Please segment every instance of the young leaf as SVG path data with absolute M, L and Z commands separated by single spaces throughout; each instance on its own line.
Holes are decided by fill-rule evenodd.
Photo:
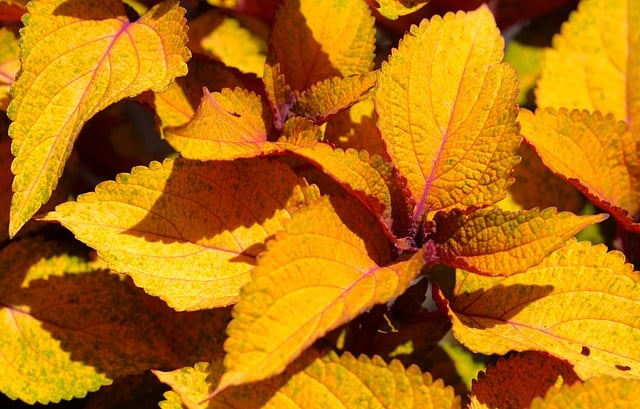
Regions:
M 15 79 L 15 77 L 20 67 L 20 64 L 18 56 L 18 44 L 15 34 L 9 29 L 2 27 L 0 30 L 0 111 L 6 111 L 10 100 L 9 89 Z
M 566 385 L 559 389 L 553 389 L 543 398 L 535 398 L 531 404 L 531 409 L 563 409 L 571 407 L 577 408 L 581 407 L 586 408 L 633 408 L 640 399 L 640 381 L 636 380 L 605 376 L 589 378 L 584 384 L 579 383 L 571 385 Z
M 383 16 L 389 19 L 394 20 L 401 16 L 413 13 L 428 4 L 430 0 L 368 0 L 369 3 Z
M 93 193 L 81 195 L 76 202 L 67 202 L 46 215 L 43 220 L 58 221 L 73 232 L 79 240 L 96 249 L 111 269 L 130 275 L 136 284 L 150 294 L 160 297 L 176 310 L 193 310 L 227 305 L 237 300 L 239 289 L 248 279 L 248 272 L 255 264 L 256 255 L 263 249 L 263 242 L 281 228 L 282 224 L 301 203 L 316 196 L 316 191 L 299 185 L 298 177 L 286 166 L 264 160 L 221 162 L 198 162 L 168 159 L 162 164 L 153 161 L 149 167 L 135 167 L 131 174 L 121 174 L 113 181 L 101 183 Z
M 469 214 L 454 210 L 448 213 L 438 213 L 435 218 L 437 230 L 433 238 L 440 261 L 450 266 L 464 269 L 480 274 L 493 276 L 517 274 L 537 264 L 553 251 L 561 247 L 567 240 L 584 228 L 607 218 L 607 214 L 584 216 L 577 216 L 567 212 L 557 213 L 554 207 L 540 211 L 536 209 L 528 211 L 508 212 L 495 207 L 475 211 Z
M 267 250 L 252 273 L 251 280 L 242 290 L 240 299 L 233 311 L 234 318 L 227 329 L 229 337 L 225 344 L 227 370 L 215 391 L 220 391 L 231 385 L 238 385 L 267 378 L 283 371 L 287 365 L 318 338 L 376 304 L 385 302 L 399 295 L 419 272 L 424 264 L 422 251 L 409 260 L 384 267 L 377 265 L 373 258 L 379 259 L 380 255 L 369 255 L 364 241 L 344 224 L 326 197 L 296 213 L 284 231 L 277 234 L 276 239 L 268 244 Z M 379 234 L 375 226 L 368 226 L 362 235 L 368 237 Z M 344 220 L 363 218 L 352 210 Z
M 485 277 L 458 270 L 453 300 L 451 305 L 454 336 L 472 350 L 486 354 L 504 354 L 510 351 L 538 350 L 545 351 L 574 365 L 575 372 L 583 379 L 598 375 L 636 377 L 640 376 L 640 327 L 638 318 L 640 278 L 619 252 L 607 252 L 604 245 L 591 246 L 588 242 L 571 241 L 564 247 L 551 254 L 540 264 L 523 273 L 501 278 Z
M 277 11 L 275 24 L 270 39 L 270 50 L 275 62 L 280 63 L 280 70 L 289 85 L 296 91 L 304 91 L 317 82 L 336 76 L 347 76 L 355 74 L 363 74 L 369 71 L 373 64 L 375 39 L 374 20 L 367 5 L 362 1 L 312 0 L 284 0 Z
M 585 0 L 580 2 L 578 10 L 571 15 L 568 23 L 564 24 L 560 35 L 554 38 L 553 47 L 546 52 L 543 72 L 536 91 L 538 107 L 546 107 L 574 109 L 583 109 L 600 112 L 604 115 L 612 113 L 616 120 L 625 120 L 633 132 L 640 132 L 640 76 L 638 72 L 640 65 L 640 38 L 637 34 L 640 22 L 640 6 L 636 0 L 618 0 L 606 2 L 595 0 Z
M 593 201 L 611 213 L 629 229 L 640 231 L 638 220 L 640 216 L 640 157 L 637 151 L 637 145 L 640 141 L 639 136 L 627 131 L 624 122 L 615 120 L 610 114 L 604 117 L 598 112 L 590 114 L 586 111 L 568 111 L 564 108 L 558 111 L 548 108 L 536 111 L 535 115 L 528 111 L 523 110 L 520 115 L 522 126 L 522 132 L 528 142 L 534 147 L 546 166 L 572 183 Z
M 491 407 L 502 408 L 528 408 L 535 397 L 544 396 L 550 388 L 555 387 L 560 379 L 561 384 L 571 385 L 580 380 L 567 362 L 561 360 L 536 351 L 527 351 L 522 353 L 512 355 L 506 359 L 502 358 L 494 365 L 489 366 L 486 372 L 479 375 L 477 379 L 473 381 L 472 398 Z
M 29 12 L 24 19 L 25 27 L 21 32 L 21 74 L 14 84 L 8 114 L 13 121 L 9 131 L 13 139 L 12 152 L 15 157 L 12 167 L 14 175 L 10 230 L 12 237 L 50 196 L 57 183 L 75 140 L 83 124 L 96 113 L 114 102 L 150 89 L 163 90 L 177 76 L 186 74 L 186 60 L 191 56 L 185 45 L 186 35 L 184 12 L 175 0 L 169 0 L 159 4 L 135 22 L 131 23 L 126 19 L 122 2 L 115 0 L 97 3 L 71 3 L 61 0 L 44 0 L 30 3 Z
M 215 395 L 207 405 L 197 405 L 207 396 L 211 386 L 210 382 L 219 379 L 222 369 L 219 365 L 199 363 L 194 367 L 168 372 L 153 371 L 161 381 L 171 386 L 187 409 L 220 409 L 232 407 L 248 407 L 279 408 L 291 406 L 308 409 L 378 407 L 383 408 L 449 409 L 460 408 L 459 398 L 454 396 L 452 388 L 444 385 L 441 380 L 434 381 L 428 373 L 423 374 L 415 365 L 405 369 L 397 359 L 388 364 L 378 357 L 370 358 L 362 356 L 356 359 L 348 352 L 339 357 L 334 352 L 321 356 L 310 349 L 283 374 L 255 384 L 243 386 Z
M 354 75 L 343 78 L 335 77 L 325 80 L 313 85 L 301 94 L 296 103 L 292 108 L 293 112 L 301 116 L 312 119 L 314 123 L 319 124 L 326 122 L 331 116 L 361 100 L 366 93 L 375 85 L 376 77 L 376 72 L 371 72 L 363 75 Z
M 452 14 L 423 21 L 419 27 L 412 27 L 380 72 L 375 98 L 381 132 L 393 161 L 407 181 L 411 196 L 415 202 L 414 221 L 435 211 L 491 204 L 501 199 L 511 181 L 512 167 L 518 162 L 515 154 L 520 142 L 516 120 L 517 108 L 514 102 L 517 86 L 514 70 L 505 64 L 499 64 L 503 54 L 503 41 L 488 8 L 484 6 L 473 12 Z M 456 47 L 443 46 L 450 43 Z

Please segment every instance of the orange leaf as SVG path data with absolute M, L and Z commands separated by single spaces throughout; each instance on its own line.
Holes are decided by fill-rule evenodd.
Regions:
M 165 128 L 165 137 L 170 144 L 185 157 L 190 159 L 211 160 L 226 160 L 258 156 L 268 152 L 278 150 L 277 145 L 271 142 L 267 142 L 268 129 L 266 124 L 271 123 L 269 112 L 259 96 L 240 88 L 232 90 L 226 89 L 219 93 L 210 93 L 205 87 L 203 96 L 197 111 L 192 120 L 182 126 Z
M 604 117 L 598 112 L 591 114 L 585 111 L 569 111 L 562 109 L 557 112 L 550 108 L 533 113 L 523 110 L 519 117 L 522 124 L 522 133 L 550 169 L 567 179 L 591 199 L 606 210 L 610 212 L 627 227 L 640 232 L 640 223 L 636 222 L 640 214 L 640 159 L 636 146 L 639 139 L 626 130 L 625 124 L 621 121 L 616 121 L 610 114 Z
M 378 125 L 393 161 L 407 181 L 411 196 L 416 204 L 413 218 L 417 221 L 426 214 L 430 218 L 435 211 L 492 204 L 504 197 L 511 180 L 512 167 L 517 163 L 516 151 L 520 142 L 516 120 L 517 108 L 514 101 L 518 89 L 514 70 L 500 61 L 503 55 L 503 42 L 492 15 L 486 5 L 473 12 L 452 14 L 425 20 L 406 35 L 387 63 L 383 64 L 378 80 L 375 101 L 379 119 Z M 442 46 L 447 43 L 456 44 L 454 48 Z
M 640 133 L 640 76 L 638 72 L 640 65 L 640 38 L 637 34 L 640 27 L 640 7 L 635 1 L 619 0 L 606 2 L 594 0 L 581 1 L 578 10 L 571 15 L 568 23 L 564 24 L 560 35 L 554 37 L 553 48 L 546 51 L 543 72 L 536 91 L 538 107 L 549 107 L 598 111 L 604 114 L 612 113 L 616 120 L 624 120 L 633 132 Z
M 543 398 L 538 398 L 534 399 L 531 405 L 531 409 L 553 409 L 580 408 L 601 408 L 606 409 L 627 408 L 631 409 L 635 407 L 640 398 L 640 381 L 636 380 L 604 376 L 589 379 L 583 384 L 576 384 L 569 386 L 565 386 L 559 389 L 553 389 Z
M 301 116 L 312 119 L 314 123 L 320 124 L 325 122 L 332 116 L 361 100 L 375 84 L 376 78 L 375 71 L 370 73 L 361 75 L 354 75 L 343 78 L 335 77 L 325 80 L 313 85 L 301 94 L 296 103 L 292 108 L 293 112 Z
M 282 223 L 301 204 L 317 195 L 315 190 L 300 186 L 297 176 L 285 166 L 265 160 L 222 162 L 198 162 L 168 159 L 162 164 L 153 161 L 149 167 L 135 167 L 131 174 L 120 174 L 115 181 L 104 182 L 97 187 L 95 192 L 79 196 L 76 202 L 69 202 L 58 206 L 55 212 L 48 213 L 42 220 L 58 221 L 73 232 L 77 238 L 98 251 L 111 269 L 130 275 L 136 284 L 152 295 L 160 297 L 176 310 L 193 310 L 228 305 L 237 299 L 240 287 L 249 279 L 248 271 L 253 267 L 266 239 L 282 228 Z
M 122 3 L 116 0 L 97 3 L 70 3 L 64 0 L 45 0 L 29 3 L 29 14 L 24 17 L 25 27 L 21 33 L 21 74 L 12 87 L 13 98 L 7 114 L 14 121 L 9 130 L 13 139 L 12 152 L 16 156 L 11 168 L 14 174 L 10 229 L 12 237 L 50 196 L 58 181 L 82 125 L 96 113 L 117 101 L 140 93 L 148 89 L 163 90 L 177 76 L 186 74 L 186 60 L 191 56 L 185 45 L 186 38 L 184 12 L 175 0 L 169 0 L 159 4 L 134 23 L 127 21 Z
M 437 246 L 438 257 L 441 262 L 453 267 L 462 268 L 480 274 L 492 276 L 518 274 L 537 264 L 553 251 L 561 247 L 567 240 L 584 228 L 607 218 L 607 214 L 587 216 L 577 216 L 567 212 L 556 213 L 555 208 L 513 212 L 504 211 L 499 208 L 489 208 L 475 211 L 469 214 L 454 210 L 448 213 L 438 213 L 435 218 L 437 229 L 433 239 Z
M 631 265 L 625 264 L 623 253 L 607 251 L 604 245 L 591 246 L 588 242 L 570 241 L 567 245 L 551 254 L 540 264 L 523 273 L 505 277 L 486 277 L 458 270 L 451 308 L 454 336 L 472 350 L 485 354 L 504 354 L 510 351 L 538 350 L 545 351 L 572 364 L 576 373 L 583 379 L 598 375 L 608 375 L 637 378 L 640 374 L 640 324 L 638 320 L 640 278 Z
M 547 168 L 531 146 L 525 143 L 520 146 L 518 154 L 523 160 L 515 167 L 514 172 L 515 183 L 509 187 L 509 191 L 515 203 L 521 206 L 520 209 L 556 207 L 560 210 L 576 213 L 580 212 L 585 202 L 583 195 L 572 185 Z
M 161 131 L 166 127 L 176 127 L 185 124 L 191 120 L 203 96 L 203 86 L 210 91 L 220 91 L 224 88 L 230 88 L 241 87 L 253 90 L 260 86 L 259 80 L 254 76 L 246 75 L 235 69 L 226 66 L 220 62 L 210 60 L 197 56 L 188 62 L 188 76 L 178 78 L 165 90 L 161 92 L 147 93 L 140 95 L 141 100 L 152 105 L 160 122 Z
M 15 79 L 15 77 L 20 67 L 18 52 L 18 44 L 16 36 L 13 31 L 3 27 L 0 30 L 0 111 L 6 111 L 10 98 L 9 89 Z
M 536 351 L 528 351 L 500 359 L 495 365 L 489 366 L 486 372 L 479 375 L 477 380 L 473 381 L 472 397 L 489 407 L 504 408 L 529 408 L 532 400 L 536 397 L 545 395 L 548 389 L 555 387 L 559 380 L 564 384 L 570 385 L 579 380 L 571 366 L 564 361 L 558 359 Z
M 398 17 L 415 12 L 428 4 L 430 0 L 368 0 L 377 10 L 381 15 L 389 19 L 394 20 L 398 19 Z
M 422 373 L 415 365 L 405 369 L 396 359 L 388 364 L 376 356 L 371 359 L 365 356 L 355 358 L 348 352 L 339 357 L 334 352 L 321 356 L 311 349 L 292 365 L 283 375 L 257 383 L 236 388 L 220 393 L 204 404 L 197 404 L 207 397 L 212 382 L 220 378 L 221 365 L 200 363 L 193 368 L 185 368 L 170 372 L 153 371 L 161 381 L 171 386 L 174 392 L 168 395 L 170 400 L 189 409 L 208 409 L 263 407 L 281 408 L 291 406 L 308 409 L 379 407 L 384 408 L 449 409 L 460 408 L 459 398 L 454 396 L 452 388 L 444 385 L 441 380 L 434 381 L 428 373 Z
M 301 157 L 305 158 L 318 166 L 325 173 L 351 192 L 375 215 L 379 217 L 383 225 L 390 227 L 393 223 L 391 211 L 392 207 L 391 187 L 395 180 L 395 176 L 391 164 L 376 155 L 371 156 L 365 151 L 358 152 L 352 149 L 345 150 L 335 149 L 324 143 L 316 143 L 312 145 L 294 148 L 290 147 L 288 150 Z
M 270 39 L 270 50 L 275 62 L 280 63 L 280 71 L 289 85 L 296 91 L 304 91 L 317 82 L 336 76 L 345 76 L 367 73 L 373 65 L 375 39 L 374 20 L 367 5 L 362 1 L 310 0 L 284 0 L 277 11 L 275 24 Z
M 287 365 L 318 338 L 376 304 L 383 303 L 399 295 L 419 272 L 424 264 L 422 251 L 409 260 L 386 267 L 380 267 L 368 253 L 365 242 L 344 224 L 326 197 L 296 213 L 283 232 L 277 233 L 275 241 L 270 242 L 264 255 L 259 258 L 258 266 L 253 270 L 251 280 L 242 290 L 240 299 L 233 311 L 234 318 L 228 328 L 229 337 L 225 344 L 226 355 L 225 362 L 226 371 L 216 390 L 218 392 L 232 385 L 238 385 L 267 378 L 283 371 Z M 362 218 L 356 210 L 342 216 L 345 220 Z M 362 236 L 368 237 L 379 233 L 374 226 L 368 226 L 369 231 L 363 231 Z

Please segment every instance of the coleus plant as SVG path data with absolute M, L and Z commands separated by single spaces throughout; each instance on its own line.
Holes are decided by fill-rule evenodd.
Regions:
M 0 2 L 0 16 L 21 16 L 24 27 L 18 33 L 9 22 L 0 32 L 4 50 L 0 62 L 6 85 L 1 94 L 11 123 L 1 146 L 7 234 L 0 255 L 0 303 L 2 318 L 0 390 L 12 399 L 45 403 L 81 397 L 115 381 L 149 371 L 170 388 L 160 407 L 461 407 L 562 407 L 581 402 L 594 408 L 607 400 L 635 400 L 640 392 L 639 277 L 621 252 L 571 238 L 582 229 L 605 219 L 607 214 L 578 215 L 552 208 L 514 208 L 506 203 L 523 135 L 548 167 L 609 213 L 630 236 L 637 230 L 637 96 L 639 35 L 631 27 L 639 19 L 640 1 L 583 0 L 545 56 L 537 92 L 537 113 L 517 109 L 517 71 L 503 60 L 504 41 L 489 8 L 433 16 L 410 28 L 390 55 L 375 55 L 375 13 L 379 20 L 416 12 L 428 2 L 305 0 L 210 3 L 218 8 L 202 8 L 190 1 L 194 16 L 187 20 L 178 2 L 38 0 Z M 101 183 L 70 201 L 74 181 L 91 173 L 87 159 L 71 155 L 75 141 L 101 145 L 111 131 L 128 154 L 143 140 L 139 133 L 117 126 L 107 115 L 133 97 L 156 116 L 156 129 L 176 152 Z M 437 379 L 463 374 L 468 383 L 478 372 L 463 368 L 471 355 L 445 336 L 449 328 L 457 341 L 475 353 L 502 356 L 476 377 L 470 392 L 453 380 L 449 386 Z M 76 239 L 65 236 L 58 224 L 72 232 Z

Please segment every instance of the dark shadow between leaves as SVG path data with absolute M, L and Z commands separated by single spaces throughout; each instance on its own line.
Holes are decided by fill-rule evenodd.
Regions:
M 42 328 L 59 341 L 61 348 L 69 353 L 71 360 L 81 362 L 112 379 L 153 369 L 169 370 L 192 365 L 196 362 L 221 358 L 225 327 L 230 319 L 230 309 L 205 310 L 196 312 L 177 312 L 167 307 L 165 303 L 144 293 L 128 280 L 102 270 L 86 273 L 52 277 L 31 281 L 28 287 L 15 290 L 10 299 L 11 304 L 27 306 L 31 317 L 41 323 Z M 44 355 L 49 351 L 41 351 Z
M 121 18 L 126 15 L 126 12 L 122 2 L 110 0 L 103 1 L 100 7 L 91 7 L 86 0 L 67 0 L 56 7 L 52 13 L 55 16 L 64 16 L 76 18 L 84 20 L 101 20 Z M 168 7 L 164 5 L 164 13 L 168 12 Z M 90 15 L 87 15 L 87 11 L 90 7 Z
M 301 92 L 321 80 L 335 76 L 341 76 L 340 72 L 333 66 L 327 53 L 322 50 L 322 46 L 314 37 L 301 10 L 300 0 L 289 0 L 286 5 L 281 7 L 276 16 L 276 25 L 271 37 L 271 43 L 276 61 L 281 63 L 282 72 L 290 85 L 293 89 Z M 285 47 L 281 45 L 294 43 L 297 47 Z M 288 64 L 282 65 L 283 62 L 293 62 Z M 312 58 L 306 57 L 312 55 Z
M 214 161 L 202 162 L 178 158 L 164 186 L 163 191 L 142 220 L 122 233 L 144 238 L 148 242 L 177 243 L 201 243 L 202 247 L 207 247 L 206 240 L 235 230 L 240 227 L 249 228 L 263 223 L 274 216 L 278 210 L 285 208 L 286 202 L 290 199 L 299 180 L 291 170 L 266 158 L 240 159 L 232 161 Z M 254 242 L 246 245 L 237 241 L 243 248 L 238 253 L 253 257 L 264 248 Z
M 264 407 L 267 402 L 275 396 L 278 391 L 288 383 L 290 379 L 298 373 L 305 370 L 309 366 L 313 364 L 316 359 L 321 359 L 326 354 L 311 348 L 302 353 L 303 354 L 287 366 L 287 370 L 283 373 L 264 380 L 243 385 L 229 387 L 211 399 L 207 407 L 211 409 L 223 407 L 251 409 L 258 409 Z M 210 374 L 207 381 L 211 383 L 210 393 L 214 391 L 224 372 L 222 365 L 210 366 Z
M 550 285 L 531 285 L 515 284 L 505 286 L 501 284 L 486 290 L 482 289 L 467 293 L 456 294 L 451 303 L 451 308 L 466 326 L 476 329 L 485 329 L 505 324 L 531 303 L 547 296 L 553 292 L 554 287 Z

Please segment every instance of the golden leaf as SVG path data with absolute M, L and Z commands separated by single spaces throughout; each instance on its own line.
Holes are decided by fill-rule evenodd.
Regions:
M 393 162 L 407 180 L 412 199 L 416 204 L 413 217 L 416 222 L 426 214 L 429 219 L 435 211 L 492 204 L 505 196 L 507 187 L 511 182 L 511 171 L 517 160 L 515 154 L 520 142 L 516 120 L 517 108 L 515 102 L 517 84 L 514 70 L 500 61 L 503 55 L 503 41 L 488 7 L 484 6 L 475 11 L 467 13 L 447 14 L 443 17 L 436 16 L 411 29 L 386 63 L 382 66 L 375 95 L 376 110 L 379 116 L 379 128 Z M 450 43 L 456 47 L 443 46 Z
M 385 302 L 401 294 L 424 265 L 422 252 L 417 253 L 411 259 L 382 268 L 373 260 L 381 258 L 379 254 L 369 255 L 365 241 L 344 224 L 326 197 L 296 213 L 283 232 L 278 233 L 252 272 L 251 280 L 242 290 L 240 299 L 233 311 L 234 318 L 227 329 L 229 337 L 225 344 L 226 355 L 225 362 L 226 371 L 216 391 L 220 391 L 228 387 L 267 378 L 283 371 L 290 362 L 319 337 L 376 304 Z M 376 227 L 362 223 L 362 236 L 368 237 L 380 234 Z M 342 216 L 346 220 L 363 218 L 357 211 Z
M 538 350 L 547 352 L 572 364 L 576 373 L 583 379 L 599 375 L 609 375 L 623 377 L 638 377 L 640 373 L 640 330 L 638 290 L 640 278 L 631 265 L 625 263 L 621 252 L 607 252 L 604 245 L 591 246 L 589 242 L 577 242 L 572 240 L 564 247 L 551 254 L 540 264 L 523 273 L 505 277 L 486 277 L 459 270 L 456 275 L 456 286 L 451 306 L 454 336 L 473 351 L 488 354 L 505 354 L 510 351 Z
M 168 159 L 162 164 L 153 161 L 149 167 L 135 167 L 131 174 L 120 174 L 115 180 L 101 183 L 94 192 L 79 196 L 76 202 L 64 203 L 45 216 L 42 220 L 58 221 L 74 233 L 78 239 L 95 249 L 113 270 L 127 274 L 149 294 L 160 297 L 176 310 L 193 310 L 228 305 L 237 299 L 240 287 L 245 284 L 266 239 L 282 228 L 282 223 L 306 200 L 317 196 L 316 190 L 302 186 L 297 176 L 285 166 L 265 160 L 222 162 L 200 162 Z
M 13 120 L 9 132 L 13 139 L 12 152 L 15 157 L 11 168 L 14 175 L 10 230 L 12 237 L 50 196 L 58 181 L 82 125 L 95 114 L 118 100 L 138 94 L 148 89 L 163 90 L 177 76 L 186 74 L 186 61 L 191 55 L 185 45 L 186 40 L 184 12 L 175 0 L 169 0 L 159 4 L 134 23 L 126 20 L 124 7 L 120 1 L 112 0 L 95 3 L 70 2 L 65 0 L 43 0 L 29 3 L 29 12 L 24 18 L 25 27 L 21 32 L 21 73 L 12 88 L 13 99 L 8 109 L 8 115 Z

